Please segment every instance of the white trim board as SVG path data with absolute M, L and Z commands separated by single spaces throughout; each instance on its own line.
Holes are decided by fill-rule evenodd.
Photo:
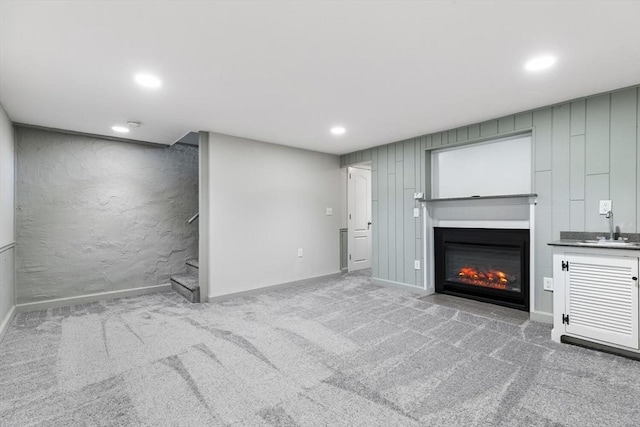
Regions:
M 0 325 L 0 342 L 1 344 L 12 320 L 16 312 L 16 307 L 14 304 L 7 315 Z
M 158 285 L 131 289 L 105 292 L 84 295 L 29 303 L 20 304 L 16 305 L 16 312 L 20 313 L 74 305 L 101 301 L 106 300 L 131 297 L 154 293 L 171 291 L 171 284 Z
M 341 272 L 337 272 L 326 275 L 295 281 L 261 287 L 244 291 L 208 297 L 208 302 L 218 302 L 233 298 L 259 294 L 290 287 L 314 283 L 319 280 L 328 280 L 342 277 L 343 273 Z
M 530 320 L 533 321 L 547 324 L 552 325 L 553 323 L 553 314 L 551 313 L 535 311 L 530 311 Z

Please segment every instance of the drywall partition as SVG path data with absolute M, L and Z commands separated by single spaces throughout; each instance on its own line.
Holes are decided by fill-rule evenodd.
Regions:
M 170 274 L 183 272 L 185 259 L 197 256 L 198 224 L 187 225 L 186 220 L 198 210 L 198 148 L 179 144 L 169 147 L 163 147 L 111 141 L 91 137 L 17 127 L 16 132 L 17 140 L 17 296 L 19 304 L 70 298 L 69 303 L 84 296 L 109 292 L 125 295 L 168 284 Z
M 15 237 L 14 216 L 15 202 L 14 181 L 15 164 L 14 133 L 12 123 L 0 104 L 0 340 L 1 342 L 14 311 L 15 303 Z
M 579 99 L 547 107 L 385 145 L 341 156 L 341 165 L 346 166 L 371 159 L 373 174 L 373 276 L 383 280 L 422 287 L 422 275 L 413 270 L 414 259 L 423 259 L 422 238 L 422 219 L 413 219 L 413 208 L 419 205 L 413 199 L 413 192 L 427 192 L 430 178 L 430 164 L 425 162 L 425 151 L 449 145 L 479 142 L 528 130 L 532 130 L 533 152 L 533 192 L 538 194 L 535 210 L 535 306 L 531 310 L 541 313 L 552 313 L 552 293 L 543 290 L 543 277 L 552 275 L 552 254 L 547 242 L 558 239 L 561 231 L 607 231 L 607 220 L 598 214 L 598 199 L 612 199 L 616 223 L 621 233 L 640 233 L 640 137 L 637 129 L 640 124 L 639 86 L 617 91 Z
M 214 297 L 331 274 L 339 272 L 339 240 L 340 214 L 327 215 L 327 208 L 332 208 L 335 213 L 340 205 L 341 176 L 338 156 L 319 153 L 214 133 L 209 134 L 210 211 L 210 297 Z

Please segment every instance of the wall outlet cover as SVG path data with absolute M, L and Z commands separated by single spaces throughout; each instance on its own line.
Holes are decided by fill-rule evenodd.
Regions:
M 416 218 L 420 217 L 420 208 L 414 208 L 413 214 L 414 218 Z
M 599 203 L 599 214 L 601 215 L 605 215 L 612 210 L 612 201 L 610 200 L 600 200 Z
M 414 266 L 415 270 L 420 270 L 420 260 L 415 260 L 414 262 Z
M 304 257 L 303 256 L 303 249 L 301 248 L 299 248 L 297 252 L 297 256 L 300 258 Z
M 553 291 L 553 278 L 548 277 L 544 277 L 543 280 L 543 284 L 544 290 Z
M 331 216 L 333 215 L 333 211 L 332 208 L 328 207 L 326 209 L 326 214 L 327 216 Z

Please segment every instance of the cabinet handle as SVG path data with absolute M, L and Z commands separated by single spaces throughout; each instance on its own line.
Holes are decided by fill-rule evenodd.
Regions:
M 638 278 L 634 276 L 633 278 L 632 276 L 632 280 L 637 281 L 638 279 Z

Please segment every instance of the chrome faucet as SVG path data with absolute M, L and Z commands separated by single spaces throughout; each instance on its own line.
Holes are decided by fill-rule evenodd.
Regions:
M 614 231 L 614 224 L 613 213 L 612 211 L 608 211 L 605 217 L 609 219 L 609 225 L 610 231 L 609 236 L 609 240 L 613 241 L 615 232 Z

